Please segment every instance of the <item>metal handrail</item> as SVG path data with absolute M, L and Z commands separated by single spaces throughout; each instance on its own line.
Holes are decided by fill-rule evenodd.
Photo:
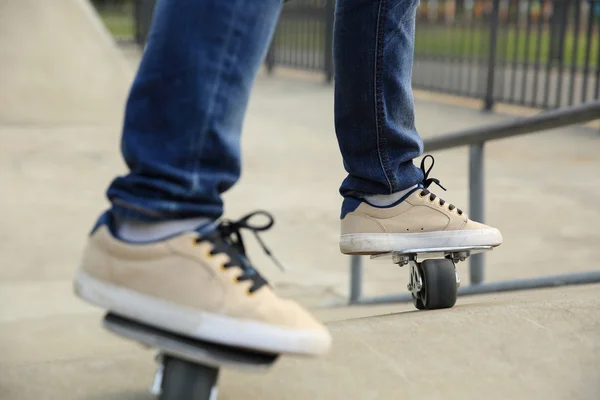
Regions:
M 484 222 L 484 142 L 524 135 L 600 119 L 600 100 L 579 105 L 543 112 L 531 117 L 520 118 L 449 134 L 424 140 L 424 151 L 442 150 L 469 145 L 469 214 L 475 221 Z M 459 295 L 496 292 L 600 282 L 600 270 L 576 274 L 568 274 L 540 277 L 529 279 L 484 283 L 484 254 L 470 256 L 470 286 L 459 288 Z M 411 301 L 411 294 L 368 297 L 362 297 L 362 256 L 351 256 L 350 269 L 350 304 L 372 304 L 388 302 Z
M 543 131 L 580 123 L 586 123 L 600 118 L 600 101 L 596 101 L 575 106 L 542 112 L 534 116 L 505 121 L 491 125 L 474 128 L 459 132 L 446 134 L 445 135 L 424 140 L 424 147 L 426 151 L 434 151 L 475 144 L 500 139 Z

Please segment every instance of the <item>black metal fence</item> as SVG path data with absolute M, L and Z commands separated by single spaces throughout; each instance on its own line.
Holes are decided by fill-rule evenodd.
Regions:
M 421 0 L 417 17 L 413 85 L 418 88 L 483 99 L 488 110 L 496 101 L 543 108 L 553 108 L 600 99 L 600 0 Z M 296 68 L 324 71 L 328 81 L 332 78 L 331 47 L 334 0 L 295 0 L 285 5 L 266 63 L 271 70 L 278 65 Z
M 134 22 L 135 20 L 134 33 L 135 39 L 138 44 L 143 45 L 149 32 L 153 16 L 154 7 L 157 0 L 135 0 L 133 8 L 134 12 Z
M 294 0 L 286 3 L 282 10 L 276 32 L 270 47 L 266 61 L 268 69 L 272 71 L 275 65 L 280 65 L 309 70 L 319 70 L 324 71 L 327 81 L 331 81 L 333 76 L 332 44 L 333 40 L 333 29 L 335 0 Z
M 600 98 L 600 0 L 497 0 L 489 1 L 437 2 L 431 1 L 423 1 L 419 12 L 416 36 L 414 82 L 417 87 L 484 99 L 486 108 L 490 108 L 495 101 L 545 108 L 556 108 Z M 463 7 L 447 7 L 450 2 Z
M 417 16 L 413 86 L 417 88 L 482 99 L 487 110 L 496 102 L 517 104 L 539 108 L 556 108 L 600 99 L 600 0 L 421 0 Z M 323 72 L 328 82 L 333 78 L 332 48 L 335 0 L 293 0 L 285 3 L 276 32 L 265 61 L 268 69 L 272 72 L 278 66 Z M 120 0 L 133 2 L 135 40 L 143 44 L 150 25 L 155 0 Z
M 157 0 L 90 0 L 99 13 L 106 26 L 118 42 L 130 42 L 140 45 L 144 44 L 151 25 L 155 5 Z

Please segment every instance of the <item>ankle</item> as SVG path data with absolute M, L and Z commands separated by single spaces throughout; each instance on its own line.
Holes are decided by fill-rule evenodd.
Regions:
M 369 203 L 375 206 L 384 207 L 389 206 L 400 201 L 403 198 L 417 188 L 419 184 L 416 184 L 408 188 L 391 194 L 383 195 L 373 195 L 365 196 L 364 199 Z
M 115 225 L 117 236 L 121 239 L 132 242 L 148 242 L 162 239 L 179 234 L 183 232 L 196 230 L 199 227 L 210 222 L 210 219 L 203 217 L 198 217 L 194 218 L 156 222 L 148 222 L 124 219 L 125 220 L 117 220 Z

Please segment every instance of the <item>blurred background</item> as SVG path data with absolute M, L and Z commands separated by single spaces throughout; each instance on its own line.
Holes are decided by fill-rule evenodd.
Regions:
M 422 0 L 418 10 L 415 50 L 414 87 L 486 100 L 486 108 L 497 102 L 517 104 L 543 108 L 553 108 L 580 103 L 599 98 L 600 16 L 600 0 Z M 269 69 L 284 66 L 296 69 L 322 72 L 329 82 L 333 76 L 331 47 L 335 0 L 295 0 L 285 4 L 277 31 L 266 60 Z M 133 43 L 143 45 L 151 23 L 155 0 L 93 0 L 108 29 L 120 43 Z M 494 75 L 493 84 L 489 84 L 487 77 L 490 73 Z
M 246 242 L 250 257 L 279 293 L 303 304 L 329 325 L 335 341 L 332 354 L 320 360 L 283 359 L 271 373 L 259 376 L 226 370 L 221 376 L 219 400 L 249 399 L 298 400 L 494 399 L 597 400 L 600 392 L 600 56 L 600 0 L 421 0 L 417 18 L 413 80 L 417 129 L 437 161 L 432 173 L 449 191 L 436 194 L 503 232 L 502 247 L 458 265 L 462 293 L 453 309 L 417 313 L 406 297 L 407 270 L 389 262 L 343 256 L 339 251 L 340 184 L 345 175 L 334 132 L 332 43 L 334 0 L 292 0 L 285 3 L 276 32 L 253 90 L 242 134 L 243 172 L 241 181 L 224 196 L 226 217 L 236 219 L 257 208 L 274 213 L 276 226 L 261 236 L 286 269 L 280 272 L 250 236 Z M 0 354 L 0 400 L 147 400 L 154 367 L 152 353 L 103 331 L 100 325 L 103 312 L 80 302 L 72 293 L 72 281 L 88 233 L 100 212 L 108 206 L 104 190 L 115 176 L 128 172 L 120 153 L 120 136 L 125 102 L 152 22 L 155 0 L 0 0 Z

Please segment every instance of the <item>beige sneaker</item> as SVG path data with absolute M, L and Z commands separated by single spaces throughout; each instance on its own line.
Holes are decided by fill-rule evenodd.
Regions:
M 240 228 L 256 229 L 246 224 L 247 218 L 235 223 L 212 224 L 197 231 L 187 232 L 157 242 L 141 244 L 124 242 L 116 238 L 110 228 L 112 224 L 110 214 L 106 212 L 90 235 L 75 282 L 75 291 L 79 297 L 100 307 L 141 322 L 195 338 L 227 345 L 274 353 L 290 353 L 310 355 L 322 355 L 330 348 L 331 339 L 327 329 L 296 303 L 278 298 L 267 283 L 249 263 L 239 233 Z
M 437 179 L 428 178 L 429 170 L 425 171 L 422 162 L 421 167 L 424 171 L 425 177 L 423 184 L 389 207 L 380 207 L 372 205 L 364 200 L 353 198 L 345 198 L 343 207 L 341 225 L 340 249 L 343 254 L 374 254 L 391 251 L 399 251 L 413 249 L 483 246 L 499 246 L 503 240 L 499 230 L 471 220 L 466 213 L 433 194 L 426 188 L 432 183 L 440 184 Z

